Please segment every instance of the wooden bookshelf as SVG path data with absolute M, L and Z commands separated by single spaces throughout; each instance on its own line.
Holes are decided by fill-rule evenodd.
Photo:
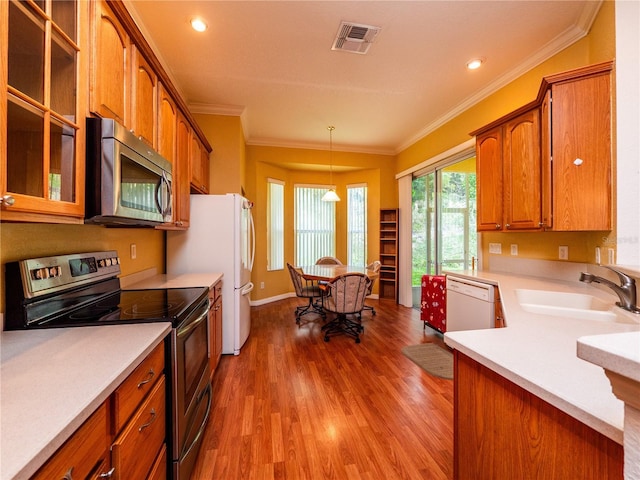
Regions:
M 399 213 L 398 209 L 380 209 L 380 258 L 381 266 L 379 276 L 379 297 L 397 300 L 398 296 L 398 224 Z

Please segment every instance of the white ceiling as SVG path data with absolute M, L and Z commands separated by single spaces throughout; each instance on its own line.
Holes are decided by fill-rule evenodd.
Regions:
M 247 144 L 326 148 L 329 138 L 327 125 L 334 125 L 333 141 L 335 149 L 395 154 L 465 109 L 586 34 L 602 2 L 598 1 L 537 0 L 533 1 L 363 1 L 165 1 L 129 0 L 124 1 L 193 112 L 241 115 Z M 367 55 L 330 50 L 342 20 L 382 27 Z M 193 16 L 203 16 L 209 27 L 205 34 L 191 30 L 189 21 Z M 487 58 L 481 70 L 467 71 L 465 62 L 474 57 Z

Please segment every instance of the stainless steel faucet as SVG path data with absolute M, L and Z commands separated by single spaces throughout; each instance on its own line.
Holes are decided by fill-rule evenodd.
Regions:
M 615 304 L 628 311 L 638 314 L 640 314 L 640 309 L 636 304 L 636 300 L 637 296 L 635 280 L 628 275 L 609 266 L 603 266 L 603 267 L 607 268 L 617 274 L 620 280 L 620 286 L 604 278 L 594 275 L 594 274 L 582 272 L 579 279 L 581 282 L 590 283 L 599 283 L 610 287 L 618 296 L 620 301 Z

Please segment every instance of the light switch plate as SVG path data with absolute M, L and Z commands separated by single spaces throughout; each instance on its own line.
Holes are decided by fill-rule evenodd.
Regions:
M 510 252 L 512 256 L 517 256 L 518 254 L 518 245 L 516 244 L 511 244 L 510 247 Z

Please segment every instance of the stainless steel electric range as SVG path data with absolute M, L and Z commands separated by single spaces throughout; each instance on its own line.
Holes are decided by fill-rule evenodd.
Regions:
M 175 480 L 188 480 L 198 452 L 210 411 L 212 399 L 208 358 L 208 292 L 206 288 L 189 288 L 138 290 L 121 290 L 118 276 L 121 272 L 119 258 L 116 251 L 104 251 L 28 259 L 6 264 L 6 303 L 5 330 L 72 327 L 151 322 L 172 322 L 172 330 L 166 342 L 166 365 L 170 366 L 165 373 L 171 391 L 167 391 L 168 406 L 167 425 L 172 425 L 167 440 L 169 450 L 168 478 Z

